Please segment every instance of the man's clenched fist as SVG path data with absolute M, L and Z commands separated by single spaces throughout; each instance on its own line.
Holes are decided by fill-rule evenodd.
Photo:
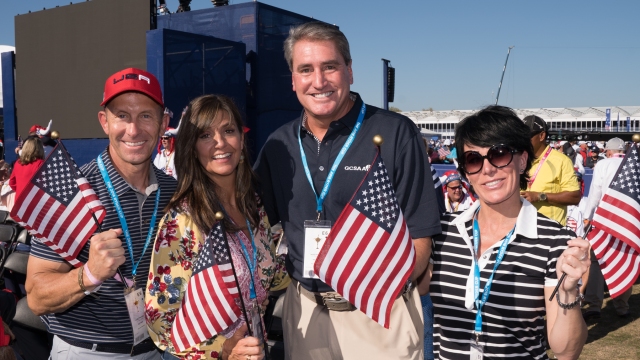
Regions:
M 104 281 L 114 276 L 118 267 L 125 262 L 125 250 L 122 245 L 122 241 L 117 237 L 123 233 L 121 229 L 113 229 L 94 236 L 91 239 L 89 259 L 87 264 L 92 275 L 100 281 Z

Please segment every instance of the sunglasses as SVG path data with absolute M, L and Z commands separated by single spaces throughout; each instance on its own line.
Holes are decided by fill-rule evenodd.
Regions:
M 482 170 L 484 162 L 484 159 L 487 159 L 491 165 L 497 168 L 502 168 L 508 166 L 513 159 L 513 154 L 520 152 L 504 144 L 499 145 L 494 145 L 488 150 L 486 155 L 482 155 L 476 151 L 468 151 L 464 153 L 464 162 L 465 160 L 464 169 L 465 173 L 470 174 L 475 174 Z
M 446 186 L 450 189 L 453 190 L 462 190 L 462 185 L 461 185 L 454 187 L 450 186 Z
M 163 140 L 170 140 L 171 138 L 172 137 L 168 137 L 164 136 L 160 138 Z

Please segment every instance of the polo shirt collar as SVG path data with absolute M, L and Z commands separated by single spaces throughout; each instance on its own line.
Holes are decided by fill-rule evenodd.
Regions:
M 522 197 L 519 197 L 523 205 L 521 208 L 516 221 L 515 235 L 519 235 L 531 239 L 535 239 L 538 237 L 537 230 L 537 209 L 532 204 Z M 465 229 L 468 222 L 472 221 L 474 214 L 480 205 L 480 201 L 474 202 L 470 208 L 466 210 L 450 223 L 456 225 L 459 230 Z M 460 231 L 460 233 L 468 244 L 473 247 L 472 241 L 468 236 L 466 229 L 465 231 Z M 516 237 L 513 235 L 512 239 Z
M 126 193 L 127 191 L 132 190 L 136 192 L 140 192 L 130 184 L 118 173 L 113 164 L 107 147 L 100 155 L 102 159 L 117 196 L 119 197 Z M 147 197 L 154 191 L 158 189 L 159 185 L 153 164 L 150 162 L 150 169 L 149 184 L 145 192 Z
M 333 122 L 338 122 L 347 127 L 351 130 L 355 127 L 363 101 L 359 94 L 355 92 L 350 92 L 350 100 L 354 101 L 354 105 L 346 115 L 339 119 Z M 307 116 L 305 110 L 303 110 L 301 118 L 302 125 L 301 127 L 301 131 L 306 130 L 306 124 Z
M 532 239 L 537 239 L 537 211 L 535 207 L 524 198 L 520 197 L 522 205 L 516 221 L 515 234 L 508 239 L 510 244 L 517 235 Z M 472 238 L 470 238 L 466 227 L 468 222 L 472 221 L 474 214 L 480 205 L 480 201 L 475 201 L 472 206 L 451 222 L 452 225 L 456 225 L 459 234 L 461 235 L 468 247 L 472 256 L 472 264 L 475 264 L 477 260 L 473 255 L 475 251 Z M 474 278 L 474 268 L 472 265 L 467 279 L 465 295 L 465 306 L 468 310 L 472 310 L 474 306 L 474 292 L 473 288 Z M 503 241 L 499 241 L 486 251 L 499 247 Z M 479 262 L 481 267 L 485 267 L 481 264 L 482 259 Z M 483 260 L 485 265 L 487 260 Z
M 551 145 L 547 145 L 543 151 L 541 156 L 535 157 L 532 163 L 532 169 L 529 171 L 536 171 L 533 169 L 534 165 L 534 164 L 538 164 L 541 160 L 542 156 L 547 152 L 550 146 Z

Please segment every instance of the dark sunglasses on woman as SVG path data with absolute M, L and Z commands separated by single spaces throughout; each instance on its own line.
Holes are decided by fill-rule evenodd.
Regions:
M 468 151 L 464 153 L 464 171 L 468 174 L 475 174 L 482 170 L 484 162 L 484 159 L 487 159 L 491 165 L 497 168 L 502 168 L 508 166 L 513 159 L 513 154 L 519 152 L 519 151 L 503 144 L 493 146 L 488 150 L 486 155 L 482 155 L 476 151 Z
M 169 140 L 172 138 L 170 137 L 164 136 L 160 138 L 163 140 Z
M 452 186 L 447 186 L 449 189 L 454 190 L 462 190 L 462 185 L 459 185 L 454 187 Z

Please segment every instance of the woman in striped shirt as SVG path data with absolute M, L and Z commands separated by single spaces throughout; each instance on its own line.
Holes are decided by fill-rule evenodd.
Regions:
M 580 311 L 581 296 L 577 288 L 579 279 L 588 270 L 589 262 L 587 254 L 589 244 L 551 219 L 537 213 L 535 207 L 519 196 L 520 189 L 526 188 L 533 155 L 528 128 L 510 108 L 491 106 L 459 122 L 455 136 L 460 171 L 475 189 L 479 199 L 467 211 L 442 215 L 442 234 L 433 238 L 433 267 L 431 280 L 419 283 L 421 293 L 429 291 L 434 304 L 434 352 L 436 359 L 548 359 L 544 343 L 545 315 L 550 348 L 559 359 L 577 359 L 586 340 L 587 330 Z M 563 271 L 567 275 L 556 297 L 548 301 Z

